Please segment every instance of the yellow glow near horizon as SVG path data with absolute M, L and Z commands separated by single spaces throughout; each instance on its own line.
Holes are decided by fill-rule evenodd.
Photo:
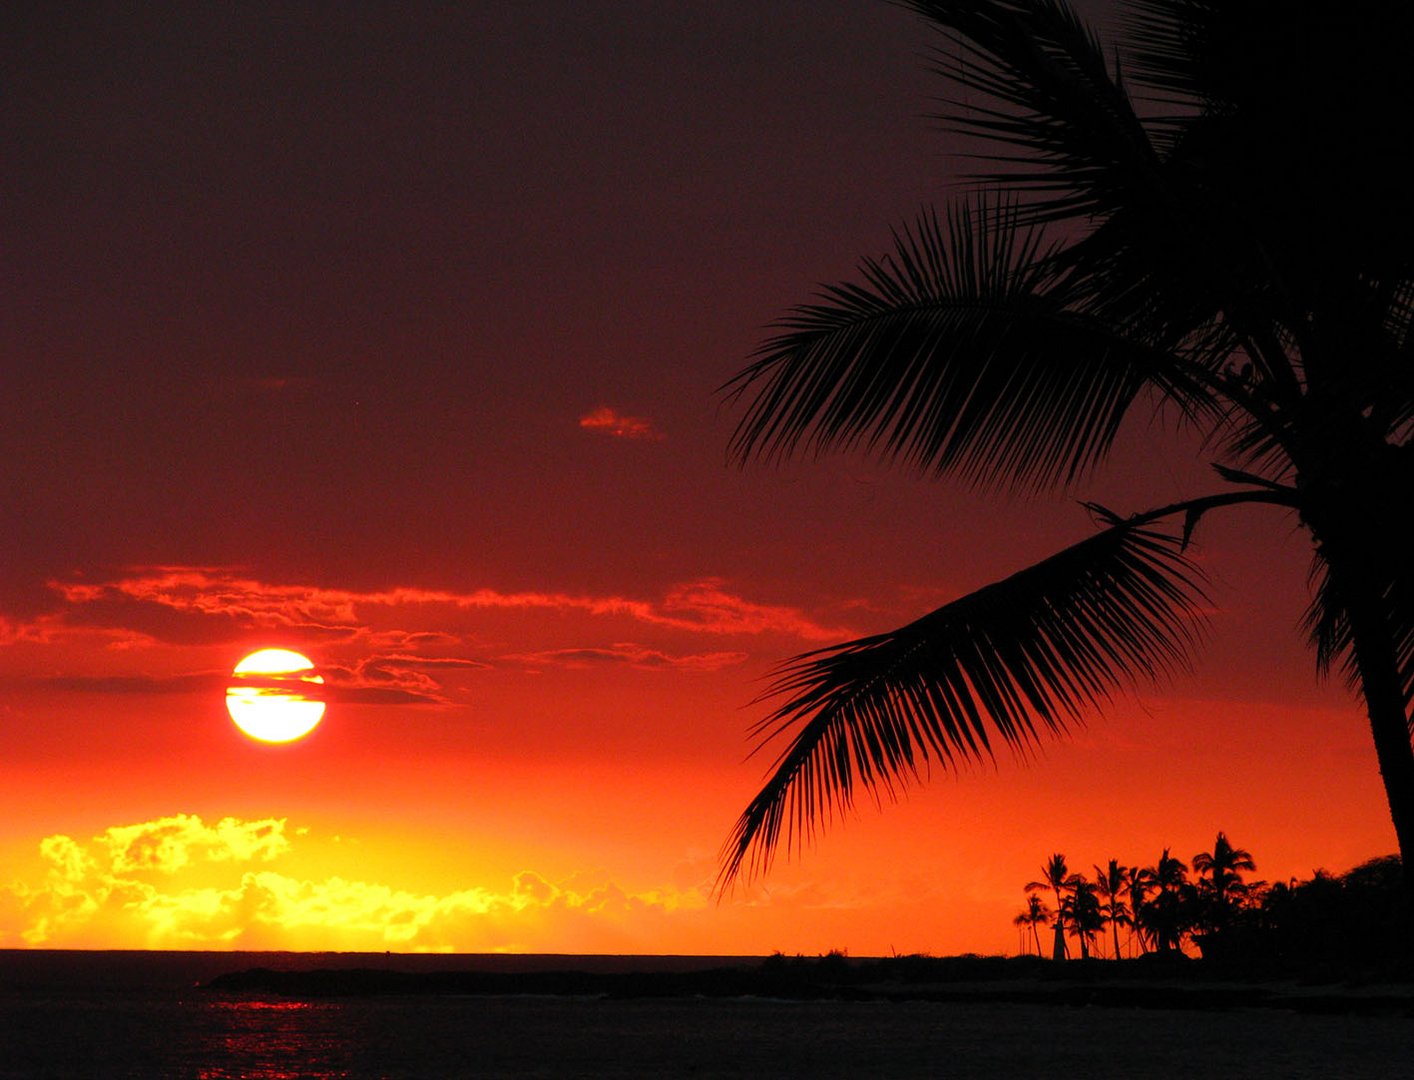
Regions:
M 226 707 L 233 721 L 242 732 L 259 741 L 275 743 L 289 742 L 307 735 L 321 721 L 326 707 L 325 702 L 307 697 L 299 688 L 303 684 L 323 684 L 323 678 L 315 672 L 313 662 L 302 654 L 287 649 L 267 648 L 255 652 L 242 659 L 233 670 L 234 682 L 227 688 Z

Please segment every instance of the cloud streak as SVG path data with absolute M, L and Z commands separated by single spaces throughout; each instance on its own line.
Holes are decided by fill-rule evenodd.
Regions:
M 695 672 L 711 672 L 743 663 L 749 655 L 743 652 L 729 651 L 682 655 L 674 655 L 630 643 L 622 643 L 607 647 L 585 647 L 548 650 L 537 652 L 506 655 L 503 659 L 521 663 L 531 667 L 559 667 L 575 669 L 621 666 L 647 670 L 669 670 Z
M 606 406 L 601 406 L 579 418 L 579 428 L 595 434 L 620 439 L 642 441 L 663 441 L 666 437 L 646 418 L 626 415 Z
M 123 627 L 168 643 L 193 644 L 232 640 L 254 631 L 291 633 L 304 638 L 341 640 L 370 639 L 384 633 L 399 641 L 439 631 L 416 625 L 439 613 L 543 611 L 580 614 L 599 619 L 619 619 L 668 630 L 709 635 L 754 635 L 777 633 L 812 641 L 831 641 L 852 635 L 849 627 L 823 625 L 795 607 L 757 603 L 729 590 L 721 578 L 706 578 L 673 586 L 658 600 L 622 596 L 480 589 L 465 592 L 409 588 L 364 591 L 264 582 L 227 569 L 192 567 L 148 567 L 102 582 L 49 582 L 66 607 L 65 618 L 73 623 L 112 629 Z
M 327 702 L 366 705 L 450 705 L 481 672 L 621 668 L 688 674 L 719 671 L 745 663 L 763 636 L 813 644 L 855 636 L 852 627 L 826 624 L 793 606 L 757 602 L 715 577 L 674 584 L 656 597 L 547 591 L 453 590 L 402 587 L 362 590 L 263 580 L 246 572 L 216 567 L 155 566 L 134 568 L 110 576 L 48 583 L 61 606 L 29 624 L 0 624 L 7 644 L 32 647 L 104 646 L 105 656 L 101 671 L 65 671 L 61 663 L 49 663 L 43 676 L 17 670 L 0 676 L 6 686 L 50 692 L 125 695 L 188 695 L 218 693 L 230 682 L 229 669 L 211 669 L 216 650 L 278 643 L 315 654 L 326 682 L 319 694 Z M 202 649 L 197 662 L 171 649 Z M 773 640 L 772 652 L 791 648 Z
M 319 670 L 325 681 L 323 685 L 306 687 L 304 691 L 330 703 L 379 704 L 446 704 L 445 684 L 428 672 L 474 672 L 490 669 L 491 663 L 460 657 L 424 657 L 399 653 L 375 654 L 348 665 L 333 663 L 322 665 Z M 56 675 L 13 680 L 20 685 L 60 692 L 135 695 L 178 695 L 219 693 L 232 683 L 232 675 L 224 670 L 167 674 Z M 244 685 L 253 685 L 253 680 L 245 678 Z

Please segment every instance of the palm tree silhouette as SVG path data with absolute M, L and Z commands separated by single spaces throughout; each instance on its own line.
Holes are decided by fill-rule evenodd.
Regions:
M 1164 848 L 1155 866 L 1144 871 L 1157 892 L 1138 912 L 1136 916 L 1150 936 L 1157 952 L 1177 952 L 1190 925 L 1189 918 L 1192 909 L 1191 898 L 1192 887 L 1187 877 L 1187 866 L 1180 860 L 1172 856 L 1169 848 Z
M 1054 894 L 1056 901 L 1053 950 L 1052 957 L 1059 960 L 1068 958 L 1068 949 L 1065 938 L 1065 917 L 1067 909 L 1067 902 L 1063 890 L 1070 885 L 1070 876 L 1064 854 L 1054 853 L 1042 867 L 1042 876 L 1040 880 L 1029 882 L 1024 888 L 1030 893 L 1049 888 Z
M 1134 940 L 1138 942 L 1141 955 L 1148 951 L 1146 943 L 1147 931 L 1141 920 L 1141 915 L 1147 906 L 1149 893 L 1154 886 L 1153 872 L 1150 868 L 1135 867 L 1129 872 L 1127 895 Z
M 1239 904 L 1247 896 L 1248 888 L 1241 875 L 1256 869 L 1251 853 L 1244 849 L 1232 847 L 1224 832 L 1218 831 L 1212 852 L 1199 852 L 1192 857 L 1192 869 L 1199 874 L 1199 890 L 1205 912 L 1205 919 L 1211 932 L 1220 933 L 1231 925 L 1233 913 Z
M 1027 908 L 1013 919 L 1013 925 L 1024 929 L 1029 929 L 1037 957 L 1043 955 L 1037 926 L 1044 925 L 1050 922 L 1052 914 L 1041 899 L 1034 893 L 1028 896 Z
M 1079 940 L 1081 959 L 1090 959 L 1090 947 L 1103 927 L 1101 907 L 1096 884 L 1082 874 L 1075 874 L 1068 879 L 1067 884 L 1071 890 L 1065 899 L 1066 910 L 1070 917 L 1072 931 Z
M 1095 863 L 1096 885 L 1100 900 L 1099 909 L 1102 923 L 1111 927 L 1113 947 L 1112 958 L 1120 959 L 1119 927 L 1132 925 L 1127 897 L 1130 886 L 1130 869 L 1122 865 L 1112 857 L 1104 868 Z
M 1406 525 L 1414 495 L 1414 236 L 1402 162 L 1414 139 L 1407 43 L 1414 35 L 1414 5 L 1352 0 L 1338 7 L 1202 0 L 1131 0 L 1113 52 L 1060 0 L 909 0 L 943 37 L 936 61 L 955 91 L 944 118 L 994 162 L 979 194 L 897 232 L 891 255 L 862 262 L 862 280 L 826 287 L 816 302 L 796 308 L 726 389 L 747 405 L 731 443 L 738 461 L 859 448 L 923 472 L 1021 492 L 1072 488 L 1103 463 L 1126 416 L 1154 403 L 1205 433 L 1219 490 L 1128 515 L 1088 503 L 1097 534 L 901 627 L 790 659 L 765 694 L 777 703 L 753 730 L 761 745 L 784 741 L 769 776 L 724 843 L 720 884 L 766 869 L 781 840 L 809 834 L 865 792 L 892 796 L 933 766 L 994 757 L 998 744 L 1023 755 L 1044 736 L 1061 733 L 1118 692 L 1188 665 L 1204 602 L 1203 579 L 1186 551 L 1197 526 L 1213 512 L 1273 507 L 1314 541 L 1309 629 L 1320 671 L 1339 668 L 1363 697 L 1405 867 L 1414 866 L 1414 771 L 1409 710 L 1414 698 L 1414 549 Z

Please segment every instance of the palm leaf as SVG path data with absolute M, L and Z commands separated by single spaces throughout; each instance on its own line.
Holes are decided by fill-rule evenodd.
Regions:
M 1380 426 L 1388 441 L 1403 445 L 1414 443 L 1414 279 L 1402 276 L 1389 290 L 1383 328 L 1388 344 L 1388 360 L 1382 371 L 1385 376 L 1381 398 L 1372 402 L 1372 417 Z
M 1339 587 L 1332 579 L 1326 562 L 1318 554 L 1313 563 L 1310 575 L 1313 597 L 1304 618 L 1310 641 L 1316 651 L 1317 669 L 1324 678 L 1337 668 L 1351 689 L 1357 692 L 1361 691 L 1361 679 L 1355 660 L 1351 629 Z M 1414 564 L 1406 550 L 1401 574 L 1383 584 L 1381 589 L 1399 676 L 1405 710 L 1408 715 L 1414 703 Z M 1414 736 L 1414 716 L 1410 716 L 1410 732 Z
M 1234 41 L 1230 26 L 1224 26 L 1224 7 L 1231 15 L 1237 7 L 1250 9 L 1252 5 L 1233 5 L 1222 0 L 1128 0 L 1121 17 L 1129 63 L 1130 81 L 1152 93 L 1150 100 L 1174 110 L 1165 120 L 1176 124 L 1202 110 L 1230 113 L 1237 107 L 1232 98 L 1239 89 L 1230 84 L 1235 69 L 1224 53 L 1245 47 L 1252 52 L 1252 41 Z M 1267 27 L 1268 34 L 1277 31 L 1276 25 Z
M 953 131 L 981 138 L 993 148 L 985 156 L 1001 166 L 981 178 L 1029 193 L 1028 206 L 1040 219 L 1105 215 L 1117 206 L 1133 203 L 1135 191 L 1154 188 L 1159 161 L 1119 79 L 1111 74 L 1101 42 L 1066 4 L 1053 0 L 903 0 L 944 34 L 948 45 L 934 51 L 938 70 L 964 93 L 945 100 L 948 111 L 942 118 Z
M 914 228 L 897 233 L 893 255 L 862 263 L 863 282 L 828 287 L 817 303 L 796 308 L 749 366 L 724 387 L 733 399 L 752 393 L 751 403 L 736 430 L 731 449 L 737 460 L 859 446 L 935 474 L 955 473 L 976 484 L 1043 488 L 1076 481 L 1104 457 L 1126 412 L 1147 385 L 1176 400 L 1200 400 L 1203 369 L 1086 310 L 1034 230 L 1019 226 L 1014 209 L 980 205 L 956 207 L 944 221 L 925 213 Z
M 1113 519 L 1106 530 L 1006 579 L 969 594 L 900 629 L 802 655 L 787 663 L 765 696 L 787 699 L 755 727 L 762 745 L 789 737 L 769 779 L 741 816 L 723 850 L 722 885 L 743 872 L 764 872 L 781 841 L 797 847 L 819 824 L 852 807 L 857 788 L 892 798 L 934 762 L 945 768 L 993 758 L 997 742 L 1022 754 L 1045 734 L 1058 734 L 1124 686 L 1185 666 L 1195 638 L 1195 600 L 1202 595 L 1196 569 L 1183 557 L 1179 538 Z

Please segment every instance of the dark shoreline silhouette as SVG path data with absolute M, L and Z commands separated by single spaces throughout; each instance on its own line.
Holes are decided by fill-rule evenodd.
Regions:
M 853 959 L 834 953 L 816 958 L 774 956 L 756 965 L 673 971 L 592 971 L 571 969 L 523 972 L 456 970 L 413 972 L 375 967 L 297 970 L 251 969 L 224 974 L 201 984 L 202 991 L 231 994 L 271 994 L 293 998 L 314 998 L 409 995 L 600 997 L 610 999 L 754 998 L 804 1001 L 879 1002 L 971 1002 L 1195 1010 L 1267 1008 L 1319 1014 L 1414 1016 L 1414 985 L 1371 981 L 1352 971 L 1337 979 L 1330 974 L 1240 969 L 1192 959 L 1153 956 L 1123 961 L 1074 961 L 1061 965 L 1031 957 L 923 956 Z
M 1041 879 L 1026 884 L 1027 907 L 1011 921 L 1022 931 L 1022 954 L 1046 955 L 1039 928 L 1047 926 L 1051 960 L 1102 958 L 1109 962 L 1124 956 L 1177 960 L 1200 953 L 1208 970 L 1237 974 L 1398 981 L 1414 979 L 1414 932 L 1407 914 L 1410 904 L 1399 855 L 1370 858 L 1339 876 L 1319 869 L 1309 879 L 1270 883 L 1245 879 L 1257 866 L 1249 850 L 1235 846 L 1218 830 L 1211 852 L 1199 851 L 1191 859 L 1196 878 L 1189 877 L 1189 866 L 1164 847 L 1154 866 L 1128 866 L 1111 857 L 1105 866 L 1094 864 L 1095 879 L 1070 871 L 1063 853 L 1054 853 L 1041 866 Z M 1041 897 L 1048 894 L 1057 902 L 1052 909 Z

